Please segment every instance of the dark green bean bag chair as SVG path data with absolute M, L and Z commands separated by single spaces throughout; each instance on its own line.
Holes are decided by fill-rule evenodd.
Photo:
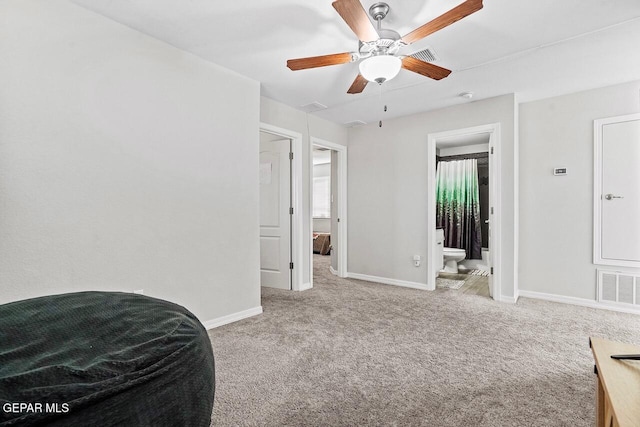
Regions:
M 0 426 L 174 426 L 210 426 L 215 384 L 213 351 L 205 329 L 195 316 L 183 307 L 169 302 L 136 294 L 109 292 L 83 292 L 42 297 L 0 305 Z

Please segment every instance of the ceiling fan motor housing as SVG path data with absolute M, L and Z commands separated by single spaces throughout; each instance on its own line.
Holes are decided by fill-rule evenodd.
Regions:
M 380 37 L 380 44 L 385 44 L 390 45 L 394 42 L 400 39 L 401 37 L 399 33 L 393 30 L 389 29 L 382 29 L 382 28 L 377 30 L 378 33 Z

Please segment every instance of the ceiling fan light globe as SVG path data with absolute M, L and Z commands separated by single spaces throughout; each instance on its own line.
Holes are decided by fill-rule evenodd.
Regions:
M 359 65 L 360 74 L 366 79 L 371 82 L 376 82 L 381 83 L 393 79 L 399 72 L 401 68 L 402 62 L 398 57 L 390 55 L 377 55 L 379 56 L 374 56 L 364 59 Z

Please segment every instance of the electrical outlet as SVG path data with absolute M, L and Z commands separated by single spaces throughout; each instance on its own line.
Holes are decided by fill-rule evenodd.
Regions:
M 419 267 L 421 263 L 421 259 L 420 255 L 414 255 L 413 258 L 414 265 L 415 267 Z

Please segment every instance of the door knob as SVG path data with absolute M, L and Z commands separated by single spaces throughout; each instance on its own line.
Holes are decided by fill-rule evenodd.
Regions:
M 617 196 L 609 193 L 609 194 L 604 195 L 604 197 L 606 200 L 610 200 L 618 198 L 619 199 L 625 198 L 622 196 Z

